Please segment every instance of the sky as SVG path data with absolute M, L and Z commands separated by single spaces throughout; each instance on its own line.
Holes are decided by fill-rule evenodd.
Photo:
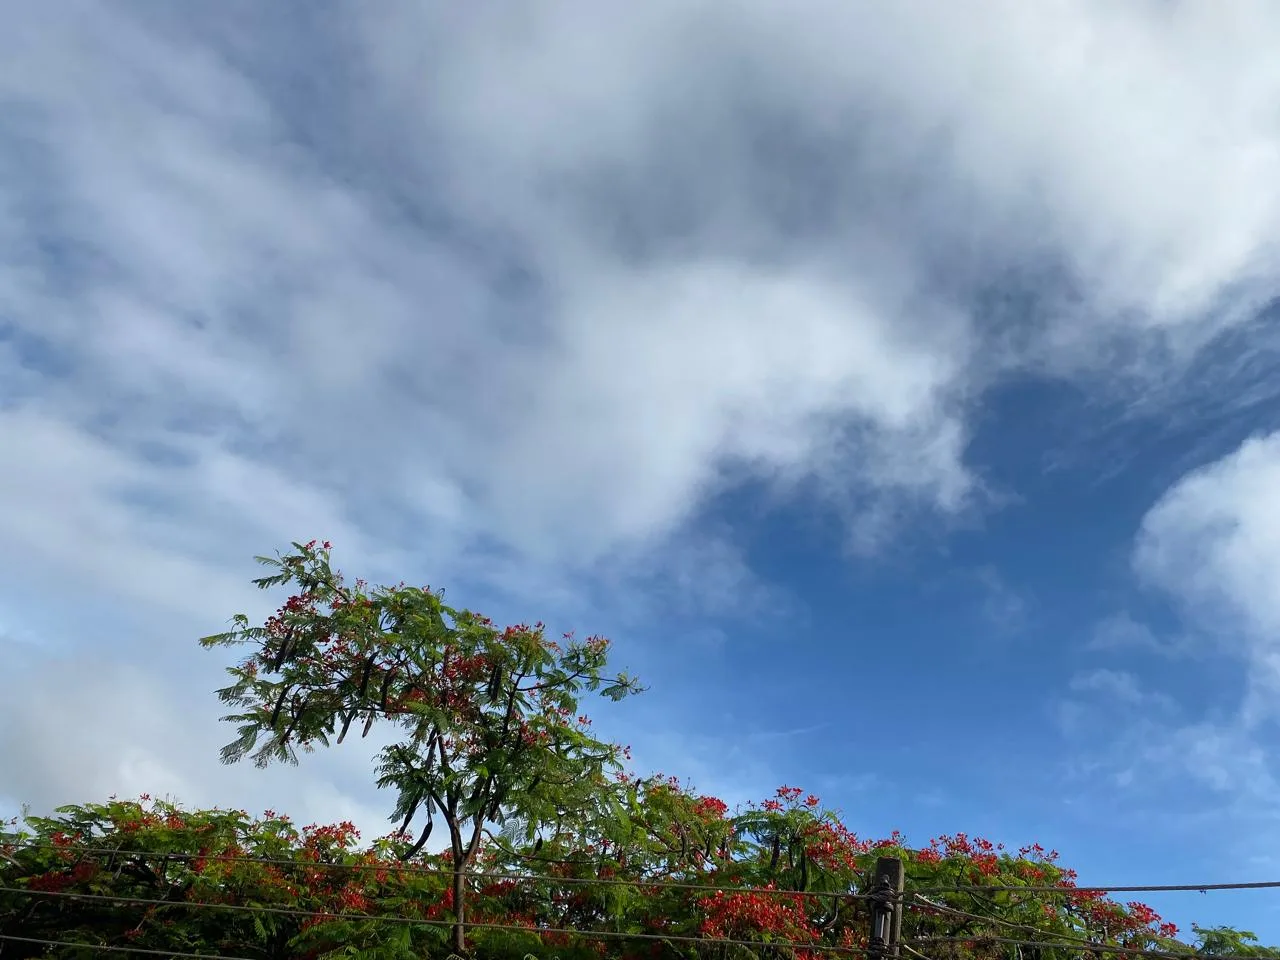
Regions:
M 233 654 L 196 645 L 238 612 L 263 617 L 281 598 L 252 589 L 253 557 L 314 537 L 334 541 L 334 562 L 353 576 L 443 586 L 452 604 L 614 639 L 616 663 L 648 684 L 645 696 L 593 710 L 598 731 L 633 745 L 637 770 L 674 773 L 736 805 L 791 783 L 820 794 L 861 835 L 956 833 L 1055 847 L 1089 885 L 1280 880 L 1280 765 L 1272 752 L 1280 711 L 1280 157 L 1280 8 L 1266 0 L 1099 0 L 586 2 L 463 4 L 417 0 L 193 4 L 0 0 L 0 541 L 0 814 L 150 793 L 386 831 L 391 802 L 372 786 L 372 739 L 266 771 L 217 763 L 231 732 L 213 695 Z M 1149 896 L 1176 923 L 1233 923 L 1280 943 L 1280 894 L 1265 892 Z

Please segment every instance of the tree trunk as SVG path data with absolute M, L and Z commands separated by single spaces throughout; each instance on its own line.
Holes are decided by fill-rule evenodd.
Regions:
M 465 864 L 455 860 L 455 867 L 452 877 L 453 902 L 455 923 L 453 930 L 453 949 L 459 956 L 466 957 L 466 924 L 465 904 L 464 900 L 466 891 L 465 874 Z
M 453 868 L 451 876 L 452 885 L 453 910 L 455 923 L 452 929 L 452 945 L 454 953 L 461 957 L 466 957 L 466 874 L 470 861 L 464 841 L 461 824 L 454 811 L 450 811 L 449 822 Z
M 464 957 L 466 948 L 466 907 L 465 900 L 467 871 L 472 864 L 482 839 L 484 821 L 482 815 L 478 814 L 473 819 L 470 841 L 464 846 L 460 823 L 455 830 L 451 827 L 452 848 L 454 852 L 453 893 L 455 924 L 453 931 L 453 944 L 455 952 Z

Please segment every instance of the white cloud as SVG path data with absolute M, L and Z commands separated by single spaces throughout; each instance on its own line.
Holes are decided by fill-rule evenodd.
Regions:
M 1237 451 L 1180 479 L 1145 516 L 1135 552 L 1135 567 L 1146 578 L 1181 601 L 1191 614 L 1216 625 L 1215 635 L 1232 643 L 1244 657 L 1248 670 L 1243 719 L 1251 724 L 1275 714 L 1275 694 L 1280 691 L 1280 534 L 1280 511 L 1275 492 L 1280 489 L 1280 433 L 1248 439 Z
M 956 516 L 984 494 L 964 451 L 981 388 L 1010 368 L 1112 374 L 1118 361 L 1150 374 L 1271 293 L 1280 198 L 1276 177 L 1279 15 L 1271 5 L 1243 2 L 1210 15 L 1193 5 L 1021 4 L 746 4 L 542 5 L 519 12 L 406 1 L 338 8 L 324 27 L 281 5 L 240 4 L 235 15 L 123 4 L 29 5 L 9 12 L 0 45 L 0 93 L 9 109 L 0 140 L 0 561 L 0 612 L 16 632 L 44 631 L 84 650 L 112 643 L 118 628 L 84 629 L 113 618 L 178 667 L 158 636 L 190 636 L 257 599 L 245 592 L 246 557 L 296 536 L 327 535 L 366 570 L 404 567 L 572 604 L 575 573 L 630 586 L 667 567 L 694 592 L 710 566 L 722 607 L 755 585 L 727 537 L 692 545 L 688 525 L 711 498 L 744 476 L 822 495 L 846 522 L 853 543 L 871 551 L 913 518 Z M 103 765 L 67 788 L 130 782 L 138 769 L 198 791 L 204 767 L 166 767 L 183 747 L 165 740 L 162 754 L 114 739 L 94 748 Z M 1023 294 L 1045 287 L 1012 324 L 973 306 L 993 286 Z M 28 789 L 59 775 L 38 766 Z
M 762 232 L 772 200 L 806 198 L 805 186 L 768 180 L 764 144 L 751 142 L 749 97 L 790 125 L 770 131 L 802 150 L 822 141 L 840 148 L 848 179 L 819 170 L 837 190 L 830 216 L 852 231 L 865 249 L 872 244 L 857 228 L 888 214 L 898 229 L 874 244 L 915 260 L 929 249 L 923 230 L 939 229 L 934 252 L 965 235 L 984 253 L 1010 254 L 1005 245 L 1062 246 L 1091 301 L 1150 312 L 1150 321 L 1192 318 L 1230 283 L 1262 277 L 1280 194 L 1268 172 L 1277 157 L 1276 122 L 1270 106 L 1280 75 L 1267 53 L 1280 33 L 1280 18 L 1263 3 L 1238 3 L 1221 17 L 1196 7 L 1060 2 L 1029 9 L 1004 0 L 973 8 L 929 2 L 894 6 L 816 1 L 783 11 L 768 2 L 692 8 L 673 2 L 651 4 L 619 21 L 616 10 L 571 3 L 527 14 L 518 28 L 503 14 L 465 12 L 427 3 L 396 7 L 366 33 L 392 89 L 422 90 L 429 75 L 440 94 L 414 127 L 429 137 L 445 127 L 466 193 L 499 219 L 534 202 L 527 189 L 570 173 L 613 175 L 619 188 L 634 184 L 624 174 L 645 164 L 668 174 L 661 183 L 643 183 L 654 202 L 689 199 L 709 230 Z M 421 36 L 451 37 L 423 57 Z M 837 205 L 860 200 L 857 213 Z
M 217 748 L 232 736 L 217 723 L 218 704 L 192 680 L 177 680 L 149 666 L 117 664 L 104 650 L 96 654 L 46 659 L 8 649 L 5 660 L 21 665 L 23 680 L 0 705 L 0 753 L 5 759 L 7 775 L 0 796 L 0 810 L 16 810 L 24 802 L 41 815 L 61 804 L 103 802 L 112 794 L 131 799 L 144 793 L 176 800 L 189 809 L 242 806 L 254 815 L 273 807 L 292 814 L 300 823 L 352 820 L 370 837 L 388 833 L 387 806 L 372 787 L 368 761 L 381 744 L 370 741 L 305 758 L 300 767 L 258 771 L 250 766 L 222 767 L 216 763 Z M 279 800 L 289 796 L 287 808 Z
M 1134 706 L 1158 704 L 1168 705 L 1168 699 L 1161 694 L 1144 691 L 1135 675 L 1130 672 L 1100 668 L 1080 673 L 1072 677 L 1069 686 L 1074 693 L 1097 694 L 1106 697 L 1123 706 Z
M 1180 658 L 1195 655 L 1203 646 L 1203 641 L 1190 632 L 1170 637 L 1156 631 L 1148 624 L 1136 619 L 1125 610 L 1104 618 L 1096 624 L 1092 635 L 1084 646 L 1087 651 L 1113 653 L 1135 652 L 1158 655 L 1171 658 Z
M 1219 793 L 1259 802 L 1273 808 L 1277 784 L 1267 750 L 1238 727 L 1230 723 L 1202 722 L 1175 729 L 1163 737 L 1151 737 L 1142 756 L 1154 767 L 1185 772 Z
M 973 573 L 981 593 L 981 610 L 985 621 L 998 633 L 1011 634 L 1025 629 L 1029 616 L 1029 604 L 1027 598 L 1011 586 L 994 566 L 983 566 Z
M 1164 691 L 1156 689 L 1133 672 L 1106 668 L 1093 668 L 1076 672 L 1067 683 L 1068 694 L 1052 702 L 1050 712 L 1059 731 L 1072 742 L 1089 745 L 1087 751 L 1066 763 L 1089 775 L 1100 769 L 1108 769 L 1117 785 L 1127 786 L 1149 772 L 1150 752 L 1167 739 L 1162 730 L 1179 727 L 1182 721 L 1176 701 Z
M 1189 629 L 1171 642 L 1128 616 L 1112 618 L 1100 631 L 1092 648 L 1225 658 L 1240 667 L 1240 685 L 1222 685 L 1205 672 L 1185 671 L 1180 682 L 1194 692 L 1182 709 L 1164 694 L 1153 693 L 1131 672 L 1099 668 L 1073 677 L 1071 691 L 1105 696 L 1105 702 L 1070 699 L 1060 702 L 1058 717 L 1062 729 L 1084 753 L 1079 773 L 1090 781 L 1102 770 L 1127 789 L 1147 786 L 1149 800 L 1174 787 L 1184 794 L 1181 811 L 1159 813 L 1213 830 L 1223 843 L 1253 850 L 1262 839 L 1275 837 L 1277 773 L 1265 723 L 1274 724 L 1280 681 L 1280 653 L 1276 629 L 1280 624 L 1280 514 L 1273 494 L 1280 489 L 1280 434 L 1254 437 L 1229 454 L 1182 477 L 1146 512 L 1134 548 L 1133 565 L 1141 580 L 1174 602 Z M 1156 662 L 1170 668 L 1164 655 Z
M 1274 632 L 1280 623 L 1280 510 L 1274 492 L 1280 488 L 1280 433 L 1250 438 L 1234 452 L 1181 478 L 1145 516 L 1134 559 L 1140 573 L 1191 600 L 1225 605 L 1259 633 Z
M 968 292 L 1011 270 L 1058 263 L 1085 300 L 1032 341 L 1029 356 L 1077 365 L 1107 355 L 1098 324 L 1211 326 L 1201 311 L 1232 290 L 1257 294 L 1280 204 L 1269 166 L 1279 140 L 1267 107 L 1280 84 L 1269 54 L 1280 20 L 1260 5 L 1207 21 L 1188 6 L 1168 12 L 1063 2 L 1036 13 L 994 0 L 986 17 L 943 4 L 891 8 L 818 2 L 782 17 L 770 4 L 701 9 L 663 2 L 626 15 L 574 4 L 503 17 L 422 3 L 348 9 L 358 40 L 345 50 L 367 83 L 302 144 L 277 86 L 268 63 L 230 59 L 190 30 L 154 27 L 126 10 L 26 14 L 2 81 L 26 109 L 17 137 L 41 163 L 14 170 L 24 195 L 6 198 L 8 259 L 34 267 L 6 283 L 10 321 L 69 355 L 101 404 L 136 417 L 236 416 L 225 441 L 240 457 L 271 455 L 351 492 L 376 493 L 388 510 L 412 506 L 450 535 L 498 537 L 544 559 L 569 563 L 663 536 L 686 520 L 739 462 L 784 478 L 818 474 L 864 540 L 901 512 L 896 500 L 953 511 L 967 504 L 974 484 L 963 462 L 967 395 L 992 357 L 973 353 L 988 331 L 966 313 Z M 407 215 L 436 208 L 491 244 L 486 259 L 514 249 L 536 282 L 531 303 L 511 303 L 445 234 L 414 229 Z M 390 134 L 359 128 L 357 110 L 396 124 L 393 156 L 369 160 L 344 182 L 328 171 L 341 131 L 368 132 L 372 151 Z M 66 244 L 66 258 L 42 256 L 37 242 Z M 410 192 L 399 215 L 384 201 Z
M 488 481 L 502 530 L 524 534 L 531 544 L 553 544 L 589 517 L 626 543 L 645 541 L 678 525 L 698 498 L 716 489 L 718 467 L 741 460 L 769 471 L 810 471 L 832 443 L 834 422 L 849 418 L 873 424 L 868 446 L 879 444 L 886 454 L 873 460 L 861 479 L 889 489 L 924 489 L 927 500 L 955 509 L 970 486 L 949 439 L 948 418 L 935 408 L 964 355 L 944 356 L 908 343 L 842 285 L 811 277 L 729 265 L 705 264 L 622 277 L 592 277 L 596 290 L 584 294 L 566 319 L 563 367 L 529 410 L 513 411 L 510 439 Z M 926 451 L 939 442 L 947 446 L 937 458 L 915 452 L 890 455 L 906 434 Z
M 109 599 L 180 615 L 185 621 L 218 625 L 237 610 L 227 605 L 255 604 L 256 592 L 248 584 L 253 543 L 281 546 L 313 525 L 350 544 L 353 554 L 368 563 L 387 555 L 344 518 L 342 508 L 333 498 L 297 478 L 287 479 L 267 464 L 234 458 L 216 445 L 185 438 L 167 438 L 187 462 L 162 466 L 123 445 L 112 444 L 32 406 L 0 412 L 0 445 L 21 469 L 0 472 L 0 500 L 11 506 L 0 513 L 0 534 L 11 558 L 7 571 L 17 582 L 57 596 L 60 584 L 99 602 Z

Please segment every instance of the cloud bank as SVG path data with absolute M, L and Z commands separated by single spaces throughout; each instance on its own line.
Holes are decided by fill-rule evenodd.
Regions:
M 406 565 L 491 591 L 572 602 L 581 585 L 667 570 L 697 593 L 701 558 L 710 558 L 728 609 L 753 586 L 728 534 L 706 546 L 699 523 L 715 499 L 750 481 L 832 513 L 849 546 L 873 557 L 906 527 L 932 529 L 989 507 L 993 492 L 966 453 L 988 386 L 1014 376 L 1062 377 L 1120 402 L 1175 375 L 1212 339 L 1246 322 L 1275 294 L 1280 10 L 1261 2 L 1214 7 L 1177 3 L 870 3 L 550 4 L 519 10 L 408 1 L 373 4 L 229 3 L 200 11 L 144 2 L 11 6 L 0 62 L 0 446 L 11 466 L 0 474 L 4 622 L 52 647 L 98 649 L 120 635 L 202 690 L 169 638 L 208 632 L 247 603 L 243 558 L 295 536 L 328 536 L 360 567 L 399 575 Z M 1149 545 L 1213 520 L 1201 496 L 1167 501 L 1148 518 Z M 1208 568 L 1236 578 L 1265 543 L 1227 540 Z M 1147 545 L 1141 562 L 1156 577 L 1171 576 L 1166 547 Z M 40 803 L 71 789 L 37 777 L 24 787 Z

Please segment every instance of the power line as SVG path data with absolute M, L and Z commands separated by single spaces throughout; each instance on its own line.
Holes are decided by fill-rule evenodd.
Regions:
M 199 859 L 231 863 L 258 863 L 312 869 L 383 870 L 424 875 L 452 876 L 453 870 L 409 864 L 338 864 L 279 858 L 256 857 L 210 853 L 203 858 L 194 854 L 94 847 L 45 841 L 27 843 L 13 852 L 25 849 L 77 850 L 83 853 L 169 859 L 175 862 L 186 862 Z M 1009 892 L 1071 894 L 1092 893 L 1198 892 L 1280 888 L 1280 880 L 1246 882 L 1166 885 L 1081 886 L 975 884 L 926 887 L 914 892 L 921 894 Z M 652 886 L 667 889 L 684 889 L 731 893 L 761 893 L 785 896 L 817 895 L 866 900 L 871 895 L 853 892 L 771 890 L 759 887 L 723 887 L 715 885 L 656 880 L 632 880 L 612 878 L 553 877 L 490 871 L 466 871 L 468 876 L 501 880 L 544 881 L 567 885 L 580 884 L 638 886 Z M 586 861 L 572 861 L 576 865 L 590 866 Z M 567 864 L 571 861 L 542 861 Z
M 917 958 L 917 960 L 932 960 L 932 958 L 928 957 L 924 954 L 916 950 L 908 943 L 900 943 L 899 946 L 901 949 Z
M 1059 949 L 1084 950 L 1103 953 L 1156 958 L 1163 960 L 1187 960 L 1196 956 L 1195 952 L 1189 948 L 1186 953 L 1180 953 L 1097 943 L 1066 940 L 1050 941 L 1039 941 L 1021 940 L 990 935 L 972 935 L 968 936 L 915 938 L 902 944 L 955 943 L 995 943 L 1044 949 Z
M 311 918 L 337 919 L 451 928 L 459 925 L 457 921 L 421 919 L 406 917 L 304 910 L 294 908 L 170 900 L 96 894 L 84 894 L 61 891 L 35 891 L 23 888 L 0 887 L 1 893 L 150 906 L 200 908 Z M 765 942 L 739 939 L 668 934 L 590 930 L 556 927 L 532 927 L 515 924 L 502 924 L 483 921 L 464 921 L 461 926 L 471 929 L 513 931 L 535 934 L 567 934 L 591 938 L 680 942 L 702 944 L 719 944 L 758 947 Z M 836 946 L 783 940 L 770 940 L 768 945 L 821 951 L 850 956 L 864 956 L 871 953 L 869 948 Z M 208 956 L 195 954 L 168 954 L 175 956 Z M 218 958 L 218 960 L 244 960 L 244 958 Z
M 250 960 L 250 958 L 236 957 L 214 954 L 182 952 L 149 948 L 50 940 L 4 934 L 0 934 L 0 940 L 58 947 L 68 947 L 103 951 L 162 956 L 172 958 L 201 958 L 201 960 Z
M 410 864 L 341 864 L 318 861 L 310 862 L 293 859 L 228 855 L 211 853 L 203 857 L 191 854 L 80 846 L 76 844 L 59 845 L 46 843 L 24 845 L 28 848 L 76 850 L 82 853 L 152 859 L 163 859 L 183 863 L 198 860 L 227 863 L 250 863 L 290 867 L 307 870 L 389 871 L 429 876 L 453 877 L 454 870 Z M 644 887 L 701 891 L 712 893 L 748 893 L 790 897 L 820 896 L 856 900 L 871 900 L 871 895 L 848 891 L 798 891 L 758 887 L 720 886 L 712 884 L 656 880 L 633 880 L 613 878 L 553 877 L 503 872 L 467 870 L 465 876 L 478 878 L 569 885 L 581 884 L 590 885 Z
M 306 910 L 296 908 L 213 903 L 55 891 L 34 891 L 26 888 L 0 887 L 0 893 L 163 907 L 183 907 L 263 913 L 306 918 L 327 918 L 440 927 L 454 927 L 457 921 Z M 1189 954 L 1111 946 L 1058 933 L 1056 942 L 1017 940 L 989 935 L 958 937 L 926 937 L 911 942 L 991 942 L 1050 948 L 1076 948 L 1108 953 L 1182 960 Z M 732 945 L 759 946 L 757 941 L 672 935 L 580 930 L 572 928 L 538 927 L 476 921 L 463 923 L 464 928 L 571 934 L 591 938 L 637 939 L 695 943 L 719 942 Z M 794 896 L 855 896 L 866 899 L 869 895 L 827 894 L 803 891 L 787 891 L 657 882 L 601 881 L 579 878 L 551 878 L 523 875 L 478 873 L 474 876 L 498 876 L 521 882 L 555 881 L 617 883 L 630 885 L 726 892 L 773 893 Z M 302 869 L 397 870 L 435 875 L 449 875 L 451 871 L 407 865 L 309 863 L 275 858 L 238 857 L 211 855 L 210 860 L 288 865 Z M 922 907 L 960 917 L 1038 934 L 1044 932 L 1035 927 L 998 917 L 980 915 L 932 901 L 915 891 L 909 897 L 919 902 L 902 904 L 909 909 Z M 85 852 L 187 861 L 198 858 L 185 854 L 170 854 L 102 848 L 81 848 Z M 846 948 L 777 940 L 774 945 L 823 950 L 843 954 L 864 955 L 870 952 L 863 948 Z M 957 892 L 1005 890 L 1033 891 L 1037 888 L 974 886 L 957 888 Z M 1118 890 L 1131 888 L 1052 888 L 1043 888 L 1058 893 L 1075 891 Z M 1185 886 L 1178 889 L 1201 889 L 1195 886 Z M 1231 890 L 1237 885 L 1219 885 Z
M 966 911 L 929 900 L 921 895 L 912 893 L 912 896 L 923 903 L 928 907 L 963 919 L 976 920 L 1036 934 L 1041 934 L 1045 931 L 1031 925 L 996 917 L 986 916 Z M 1087 939 L 1064 934 L 1054 934 L 1061 940 L 1072 941 L 1080 945 L 1088 947 L 1093 946 L 1093 942 Z
M 1031 925 L 996 917 L 992 917 L 968 912 L 929 900 L 921 895 L 912 893 L 911 896 L 920 901 L 928 908 L 949 914 L 959 918 L 987 922 L 1035 933 L 1043 933 L 1040 929 Z M 1079 942 L 1083 944 L 1091 942 L 1080 938 Z M 1074 939 L 1069 936 L 1062 939 Z
M 1202 884 L 1109 886 L 987 885 L 977 884 L 922 888 L 920 893 L 991 892 L 1007 891 L 1012 892 L 1057 893 L 1061 894 L 1084 893 L 1174 892 L 1206 892 L 1212 890 L 1234 890 L 1280 888 L 1280 881 L 1260 881 L 1253 882 Z
M 0 893 L 135 905 L 139 906 L 200 908 L 224 910 L 234 912 L 263 913 L 301 918 L 339 918 L 347 920 L 366 920 L 405 925 L 442 926 L 455 926 L 456 921 L 396 916 L 309 910 L 299 908 L 195 901 L 69 892 L 65 891 L 44 891 L 0 886 Z M 488 926 L 488 924 L 467 922 L 465 926 Z

